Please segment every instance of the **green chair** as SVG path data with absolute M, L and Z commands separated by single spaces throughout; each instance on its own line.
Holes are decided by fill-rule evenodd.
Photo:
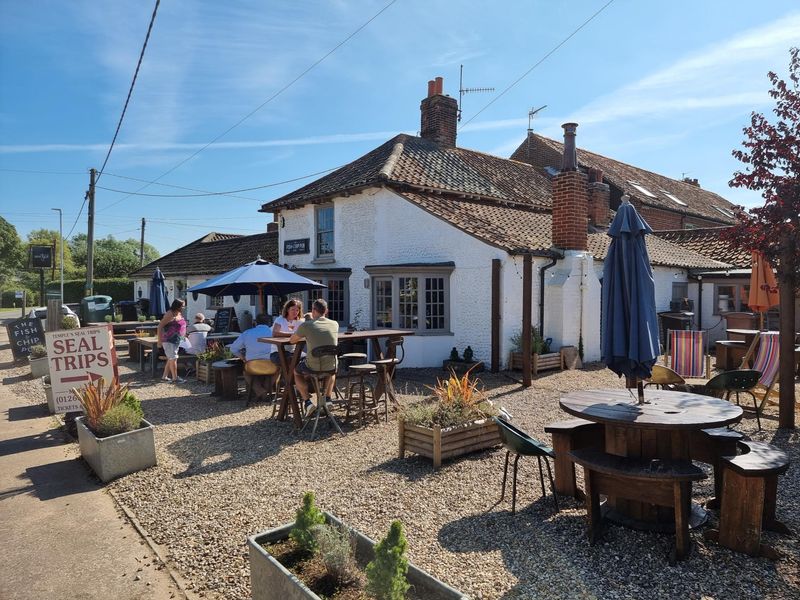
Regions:
M 553 478 L 548 458 L 555 458 L 553 449 L 532 438 L 503 419 L 495 417 L 503 445 L 507 450 L 506 454 L 501 496 L 499 503 L 503 501 L 505 494 L 509 457 L 512 452 L 516 455 L 513 468 L 512 515 L 515 514 L 517 473 L 518 462 L 521 455 L 536 456 L 539 469 L 539 476 L 543 497 L 545 497 L 546 493 L 542 468 L 542 458 L 546 465 L 556 512 L 558 512 L 558 505 Z
M 745 393 L 750 394 L 753 400 L 759 430 L 761 429 L 760 420 L 760 411 L 756 397 L 752 390 L 756 385 L 761 377 L 761 372 L 756 370 L 746 370 L 745 369 L 728 371 L 718 374 L 707 382 L 704 386 L 706 390 L 713 392 L 720 397 L 729 400 L 735 393 L 737 405 L 739 404 L 739 397 L 741 393 Z

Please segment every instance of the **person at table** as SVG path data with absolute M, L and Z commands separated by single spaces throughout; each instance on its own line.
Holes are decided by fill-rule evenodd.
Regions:
M 260 342 L 258 338 L 271 336 L 272 331 L 269 325 L 269 316 L 261 313 L 256 315 L 255 326 L 241 333 L 230 346 L 231 351 L 247 362 L 255 360 L 269 360 L 272 353 L 275 349 L 272 344 Z M 244 376 L 257 398 L 264 398 L 271 392 L 263 386 L 261 376 L 250 375 L 245 369 Z
M 283 306 L 280 316 L 274 320 L 272 328 L 272 337 L 284 337 L 289 338 L 295 333 L 303 321 L 301 315 L 303 307 L 301 300 L 294 298 L 290 298 Z M 283 348 L 289 357 L 294 351 L 296 346 L 287 344 Z M 271 355 L 271 359 L 275 364 L 280 364 L 279 354 L 276 349 Z
M 181 342 L 180 347 L 184 350 L 186 354 L 195 355 L 206 350 L 207 345 L 206 337 L 212 329 L 210 325 L 205 322 L 205 317 L 203 313 L 196 313 L 194 317 L 194 322 L 186 328 L 187 337 Z
M 186 334 L 186 322 L 182 314 L 185 303 L 181 300 L 177 299 L 172 302 L 169 310 L 163 316 L 157 327 L 158 348 L 162 348 L 166 357 L 166 362 L 161 380 L 173 382 L 182 383 L 186 380 L 177 376 L 177 362 L 180 343 Z
M 328 307 L 326 301 L 322 299 L 316 299 L 312 305 L 311 318 L 301 323 L 296 332 L 290 338 L 290 344 L 305 340 L 307 356 L 297 364 L 295 372 L 295 383 L 306 409 L 311 405 L 309 390 L 309 377 L 312 371 L 332 370 L 336 365 L 336 356 L 313 357 L 313 351 L 316 347 L 338 345 L 338 333 L 339 327 L 337 322 L 327 318 Z M 335 375 L 327 378 L 325 390 L 325 401 L 330 403 L 330 398 L 335 382 Z

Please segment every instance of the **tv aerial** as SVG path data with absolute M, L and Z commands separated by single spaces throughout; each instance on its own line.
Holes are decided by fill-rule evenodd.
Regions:
M 547 105 L 544 105 L 536 109 L 532 108 L 528 111 L 528 132 L 531 133 L 532 131 L 532 123 L 535 115 L 547 107 Z
M 462 116 L 462 108 L 463 96 L 468 93 L 475 93 L 494 92 L 495 88 L 491 87 L 473 88 L 464 88 L 463 83 L 463 63 L 460 67 L 459 94 L 458 111 L 458 115 L 457 119 L 460 123 Z

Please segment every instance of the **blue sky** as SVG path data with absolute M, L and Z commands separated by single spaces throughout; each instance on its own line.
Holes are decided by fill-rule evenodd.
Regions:
M 754 205 L 760 198 L 745 190 L 732 190 L 726 185 L 738 164 L 731 156 L 753 111 L 770 111 L 767 71 L 786 75 L 791 45 L 800 42 L 800 9 L 796 1 L 706 0 L 659 2 L 616 0 L 501 98 L 499 94 L 606 4 L 607 0 L 547 1 L 398 0 L 370 24 L 291 87 L 210 146 L 163 177 L 159 182 L 211 192 L 263 186 L 346 164 L 399 132 L 417 133 L 420 102 L 432 77 L 443 76 L 445 92 L 457 96 L 459 65 L 464 64 L 464 87 L 495 87 L 496 93 L 466 95 L 457 145 L 507 157 L 526 135 L 528 109 L 546 104 L 533 123 L 535 131 L 560 140 L 560 123 L 577 121 L 579 147 L 678 178 L 684 173 L 736 203 Z M 88 168 L 100 168 L 114 132 L 152 11 L 153 2 L 0 0 L 0 214 L 16 226 L 21 236 L 38 227 L 58 228 L 54 207 L 63 208 L 65 235 L 77 218 L 88 183 Z M 389 0 L 270 2 L 163 0 L 121 133 L 99 186 L 133 192 L 145 184 L 119 176 L 151 181 L 170 170 L 253 111 L 388 4 Z M 96 236 L 137 237 L 141 217 L 148 218 L 146 238 L 164 254 L 212 230 L 248 234 L 263 231 L 270 216 L 256 212 L 260 205 L 310 181 L 306 180 L 229 196 L 182 198 L 130 196 L 102 189 L 97 190 Z M 187 190 L 151 185 L 140 193 L 189 194 Z M 86 232 L 85 212 L 76 223 L 75 232 Z

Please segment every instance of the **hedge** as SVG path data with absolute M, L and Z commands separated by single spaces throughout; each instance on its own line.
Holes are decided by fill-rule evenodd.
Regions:
M 11 308 L 20 306 L 21 300 L 17 300 L 15 297 L 15 292 L 20 289 L 25 289 L 25 298 L 27 306 L 39 306 L 39 293 L 32 290 L 28 290 L 24 288 L 15 288 L 15 289 L 3 291 L 0 300 L 0 305 L 3 308 Z
M 125 278 L 102 278 L 94 280 L 94 295 L 110 295 L 114 302 L 125 300 L 134 300 L 133 282 L 129 279 Z M 65 303 L 79 303 L 84 296 L 84 291 L 86 282 L 83 278 L 79 280 L 64 280 L 64 299 Z M 47 284 L 46 288 L 48 292 L 60 293 L 60 281 L 52 281 Z

